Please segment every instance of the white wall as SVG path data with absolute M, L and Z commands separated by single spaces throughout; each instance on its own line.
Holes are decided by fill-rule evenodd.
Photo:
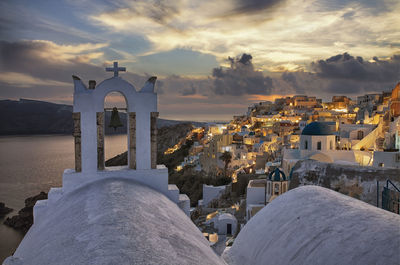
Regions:
M 308 149 L 306 150 L 320 151 L 336 150 L 336 136 L 334 135 L 326 135 L 322 136 L 316 135 L 317 136 L 305 135 L 301 135 L 300 140 L 300 148 L 301 150 L 305 150 L 305 143 L 307 140 L 308 144 Z M 318 142 L 321 142 L 321 150 L 318 150 Z M 331 150 L 330 142 L 332 142 L 332 148 Z
M 400 168 L 400 152 L 389 152 L 379 151 L 375 151 L 373 154 L 373 166 L 376 167 L 380 167 L 381 162 L 384 168 Z
M 235 235 L 237 228 L 237 221 L 235 217 L 233 215 L 229 214 L 223 214 L 218 217 L 218 225 L 217 223 L 218 234 L 222 235 L 226 235 L 227 233 L 227 225 L 230 224 L 231 224 L 232 228 L 231 234 L 234 235 Z
M 227 186 L 215 186 L 203 184 L 203 206 L 205 207 L 214 199 L 216 199 L 225 191 L 226 187 Z
M 252 204 L 264 204 L 265 200 L 265 188 L 263 187 L 247 187 L 246 196 L 246 203 L 247 205 Z

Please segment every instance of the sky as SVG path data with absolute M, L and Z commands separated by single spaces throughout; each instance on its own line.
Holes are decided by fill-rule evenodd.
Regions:
M 248 106 L 260 101 L 273 100 L 278 97 L 304 94 L 317 97 L 327 101 L 334 95 L 346 95 L 355 99 L 357 95 L 391 90 L 400 80 L 400 1 L 396 0 L 210 0 L 197 1 L 177 0 L 172 1 L 154 0 L 56 0 L 1 0 L 0 5 L 0 99 L 14 99 L 25 98 L 72 104 L 73 85 L 71 75 L 76 75 L 86 82 L 94 79 L 98 83 L 113 75 L 103 69 L 116 61 L 128 70 L 119 75 L 130 82 L 139 90 L 150 76 L 157 76 L 156 90 L 159 96 L 159 110 L 161 118 L 184 120 L 228 120 L 234 115 L 244 114 Z

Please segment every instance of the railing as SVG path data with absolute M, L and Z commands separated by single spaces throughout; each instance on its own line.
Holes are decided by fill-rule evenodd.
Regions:
M 386 182 L 386 188 L 385 186 L 382 192 L 382 208 L 389 211 L 399 214 L 400 214 L 400 190 L 392 181 L 388 180 Z M 389 184 L 391 184 L 391 186 L 396 190 L 393 190 L 389 188 Z

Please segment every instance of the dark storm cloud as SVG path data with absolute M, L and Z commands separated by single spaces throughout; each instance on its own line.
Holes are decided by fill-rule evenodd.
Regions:
M 12 42 L 0 41 L 0 72 L 14 72 L 28 74 L 37 78 L 53 80 L 64 82 L 71 82 L 71 74 L 78 73 L 88 76 L 97 76 L 104 71 L 103 68 L 89 64 L 80 62 L 78 59 L 72 59 L 65 62 L 62 61 L 57 58 L 51 58 L 50 49 L 49 45 L 44 42 L 34 42 L 30 41 Z M 50 56 L 47 59 L 44 55 Z
M 213 92 L 218 95 L 233 95 L 256 94 L 266 95 L 270 93 L 272 86 L 272 80 L 269 76 L 264 76 L 262 72 L 255 70 L 251 61 L 252 57 L 248 54 L 244 54 L 239 58 L 227 58 L 231 63 L 230 68 L 213 68 L 212 75 L 214 79 L 212 88 Z
M 156 93 L 162 95 L 160 94 L 164 94 L 164 90 L 163 88 L 164 86 L 164 82 L 160 80 L 157 80 L 156 82 L 155 91 Z
M 151 2 L 151 3 L 148 9 L 148 16 L 154 20 L 160 22 L 160 23 L 164 23 L 179 13 L 179 2 L 181 1 L 175 1 L 169 2 L 167 1 L 158 0 Z
M 196 88 L 193 83 L 192 83 L 189 88 L 186 88 L 180 93 L 184 96 L 195 95 L 197 92 Z
M 152 20 L 157 23 L 165 25 L 169 24 L 170 20 L 180 13 L 181 1 L 177 0 L 178 1 L 154 0 L 139 0 L 137 1 L 128 1 L 124 4 L 117 7 L 116 11 L 124 11 L 125 16 L 137 16 L 146 17 Z M 113 13 L 114 11 L 110 12 Z
M 388 60 L 379 60 L 375 56 L 371 62 L 363 59 L 362 57 L 354 57 L 347 53 L 343 53 L 329 58 L 325 60 L 321 60 L 312 63 L 312 67 L 319 77 L 331 79 L 344 79 L 374 82 L 386 82 L 395 81 L 400 78 L 400 55 L 394 55 Z
M 104 67 L 98 66 L 84 62 L 77 56 L 70 59 L 61 60 L 56 54 L 51 54 L 53 49 L 49 43 L 43 42 L 26 41 L 12 42 L 0 41 L 0 73 L 3 75 L 8 72 L 19 73 L 43 80 L 51 80 L 61 82 L 70 83 L 72 88 L 72 74 L 78 75 L 85 83 L 90 79 L 99 81 L 111 76 L 111 73 L 105 72 Z M 142 76 L 131 73 L 122 73 L 127 80 L 133 80 L 137 90 L 147 81 L 146 76 Z M 42 86 L 37 88 L 32 96 L 36 97 L 40 90 L 53 95 L 49 90 L 56 90 L 59 88 Z M 33 91 L 28 86 L 15 91 L 15 94 Z M 21 79 L 21 84 L 24 82 Z M 6 96 L 11 98 L 11 95 Z M 2 87 L 5 87 L 3 83 Z
M 331 95 L 343 94 L 356 96 L 365 93 L 388 91 L 392 89 L 396 83 L 400 81 L 400 55 L 393 55 L 389 60 L 383 60 L 375 57 L 370 60 L 344 53 L 333 56 L 327 59 L 312 62 L 310 66 L 315 71 L 311 73 L 302 71 L 290 72 L 283 72 L 280 78 L 274 79 L 274 86 L 285 87 L 290 91 L 301 94 L 314 95 L 328 99 Z
M 236 6 L 234 10 L 233 9 L 233 13 L 241 14 L 256 13 L 262 12 L 266 10 L 273 10 L 277 7 L 285 3 L 287 1 L 285 0 L 234 0 L 234 2 Z
M 284 72 L 282 75 L 282 79 L 286 81 L 294 86 L 295 86 L 299 85 L 297 83 L 296 76 L 291 72 Z

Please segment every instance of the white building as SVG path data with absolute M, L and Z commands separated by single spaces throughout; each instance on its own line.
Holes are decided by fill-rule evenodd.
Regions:
M 322 162 L 343 164 L 350 165 L 372 166 L 372 154 L 366 151 L 354 150 L 336 150 L 336 146 L 337 146 L 335 130 L 333 127 L 332 123 L 316 122 L 312 122 L 305 127 L 300 137 L 300 149 L 284 149 L 283 153 L 282 168 L 286 175 L 289 175 L 292 168 L 299 160 L 314 159 Z
M 334 129 L 332 125 L 328 123 L 318 122 L 312 122 L 306 126 L 303 130 L 301 134 L 300 143 L 300 149 L 308 151 L 322 151 L 322 152 L 336 149 L 336 136 L 334 133 Z
M 253 216 L 265 206 L 278 196 L 288 191 L 290 182 L 290 179 L 286 176 L 284 172 L 277 167 L 274 171 L 270 172 L 266 179 L 258 179 L 250 180 L 247 187 L 246 192 L 246 221 L 250 220 Z
M 246 189 L 246 219 L 247 221 L 266 205 L 267 201 L 266 200 L 266 179 L 253 179 L 255 180 L 250 180 Z
M 229 213 L 219 213 L 211 219 L 207 220 L 206 224 L 212 224 L 215 230 L 216 228 L 218 235 L 235 235 L 237 230 L 237 220 L 234 215 L 233 215 Z
M 391 152 L 389 151 L 374 151 L 373 156 L 373 166 L 376 167 L 395 168 L 400 168 L 400 152 L 398 151 Z
M 361 140 L 370 133 L 376 128 L 376 125 L 368 124 L 340 124 L 339 133 L 340 138 L 340 142 L 338 144 L 339 149 L 345 149 L 349 150 Z
M 216 186 L 203 184 L 203 199 L 198 201 L 199 206 L 208 207 L 208 205 L 212 200 L 217 199 L 225 192 L 226 188 L 226 186 L 225 185 L 221 186 Z

